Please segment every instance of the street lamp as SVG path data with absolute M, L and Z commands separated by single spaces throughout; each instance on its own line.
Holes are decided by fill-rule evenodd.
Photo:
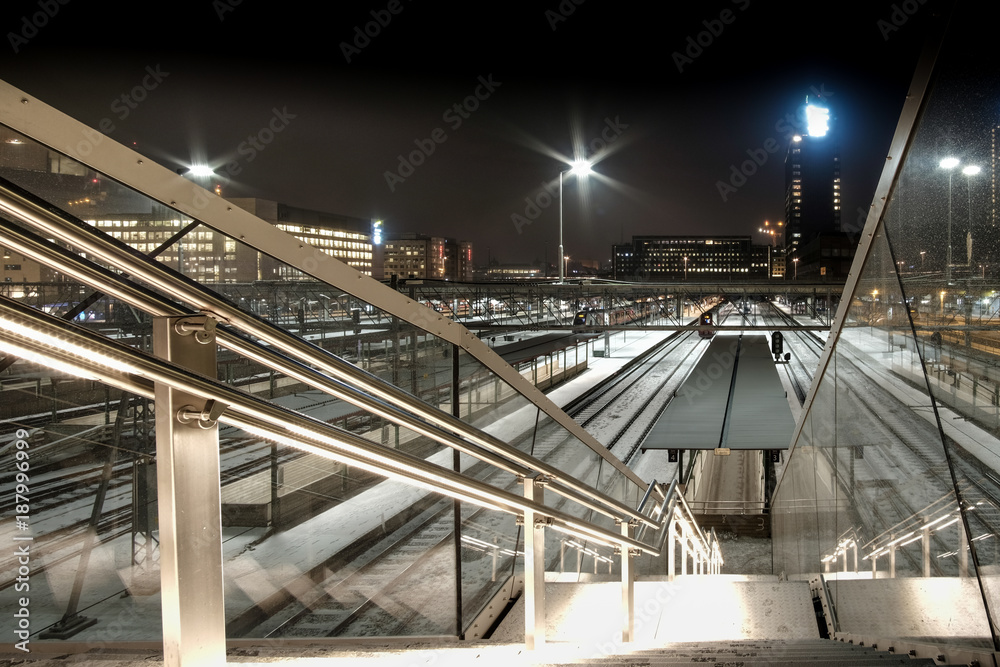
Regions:
M 799 258 L 793 258 L 793 268 L 794 266 L 793 280 L 798 278 L 797 277 L 797 263 L 799 262 Z
M 940 160 L 939 167 L 948 171 L 949 178 L 948 199 L 947 247 L 946 266 L 946 284 L 950 282 L 951 278 L 952 260 L 952 180 L 953 170 L 960 162 L 958 158 L 950 157 Z
M 924 268 L 924 263 L 926 252 L 927 251 L 920 251 L 921 261 L 921 272 L 923 272 Z
M 591 171 L 591 164 L 585 160 L 577 160 L 572 163 L 569 169 L 560 172 L 559 177 L 559 257 L 564 257 L 563 230 L 563 178 L 564 174 L 569 173 L 575 174 L 579 177 L 588 175 Z M 564 262 L 560 261 L 560 270 L 559 281 L 561 284 L 564 280 Z
M 688 256 L 684 256 L 684 277 L 685 281 L 687 280 L 687 276 Z

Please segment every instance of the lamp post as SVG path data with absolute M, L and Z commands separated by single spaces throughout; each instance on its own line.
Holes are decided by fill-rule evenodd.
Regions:
M 952 260 L 952 180 L 953 170 L 960 162 L 958 158 L 950 157 L 940 160 L 939 167 L 948 171 L 949 178 L 948 199 L 947 245 L 946 266 L 946 284 L 950 282 L 951 278 Z
M 923 272 L 924 268 L 924 262 L 926 254 L 926 251 L 920 251 L 921 261 L 921 272 Z
M 799 262 L 799 258 L 793 258 L 793 269 L 794 271 L 793 276 L 793 280 L 797 280 L 797 263 Z
M 971 190 L 971 177 L 981 173 L 981 167 L 974 165 L 970 165 L 962 168 L 962 173 L 965 174 L 967 178 L 968 205 L 968 231 L 971 236 L 972 224 L 972 213 Z M 967 256 L 967 260 L 971 265 L 971 257 Z
M 565 170 L 560 172 L 559 177 L 559 242 L 558 255 L 560 258 L 564 257 L 563 228 L 563 176 L 567 173 L 572 173 L 578 176 L 584 176 L 591 173 L 591 164 L 585 160 L 577 160 L 572 163 L 570 169 Z M 564 261 L 560 260 L 559 283 L 564 282 Z
M 876 318 L 877 304 L 878 290 L 874 289 L 871 294 L 872 294 L 872 306 L 870 316 L 870 336 L 873 336 L 873 326 L 875 322 Z
M 687 279 L 687 274 L 688 260 L 688 256 L 684 256 L 684 276 L 685 282 Z

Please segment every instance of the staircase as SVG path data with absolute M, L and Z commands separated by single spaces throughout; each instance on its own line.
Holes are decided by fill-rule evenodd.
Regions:
M 563 660 L 546 657 L 536 663 L 548 665 L 608 665 L 640 667 L 697 665 L 736 666 L 744 667 L 762 666 L 855 667 L 905 665 L 909 667 L 943 665 L 932 657 L 917 657 L 897 654 L 842 642 L 822 639 L 801 640 L 754 640 L 678 643 L 667 647 L 635 651 L 627 654 L 588 658 L 576 656 Z
M 854 643 L 821 638 L 809 581 L 781 581 L 773 575 L 702 575 L 637 581 L 635 585 L 635 641 L 627 643 L 620 640 L 620 583 L 584 575 L 577 582 L 565 582 L 565 575 L 550 574 L 546 584 L 546 646 L 537 653 L 521 652 L 516 659 L 518 664 L 570 665 L 577 664 L 639 666 L 712 664 L 719 665 L 808 665 L 814 667 L 841 665 L 950 665 L 933 645 L 901 644 L 876 648 L 856 637 Z M 513 646 L 524 641 L 523 601 L 518 601 L 492 634 L 492 641 Z M 971 664 L 963 656 L 958 664 Z

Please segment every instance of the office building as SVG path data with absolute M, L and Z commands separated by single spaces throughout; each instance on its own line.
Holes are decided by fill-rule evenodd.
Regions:
M 616 244 L 613 248 L 613 276 L 619 280 L 675 280 L 682 279 L 709 281 L 766 277 L 769 273 L 768 262 L 768 246 L 757 246 L 751 243 L 751 236 L 695 236 L 678 235 L 674 236 L 633 236 L 630 244 Z
M 390 279 L 393 275 L 402 279 L 431 279 L 467 282 L 473 280 L 472 243 L 441 237 L 434 237 L 416 233 L 400 233 L 386 238 L 385 242 L 382 273 L 384 279 Z
M 156 253 L 157 260 L 199 281 L 221 283 L 251 282 L 261 280 L 302 279 L 304 275 L 231 238 L 200 224 L 187 230 L 193 219 L 121 186 L 78 162 L 46 149 L 7 128 L 0 128 L 0 175 L 21 187 L 29 188 L 39 196 L 144 254 Z M 368 275 L 372 274 L 372 221 L 301 208 L 259 198 L 233 198 L 231 202 L 291 234 L 302 241 Z M 5 249 L 0 282 L 49 282 L 61 278 L 56 274 Z

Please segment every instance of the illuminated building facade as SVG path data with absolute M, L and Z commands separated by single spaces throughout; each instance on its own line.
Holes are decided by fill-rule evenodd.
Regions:
M 48 149 L 7 128 L 0 128 L 0 175 L 17 185 L 27 188 L 66 211 L 144 254 L 153 253 L 193 221 L 172 209 L 119 186 L 88 167 Z M 203 225 L 198 225 L 160 251 L 156 259 L 200 282 L 229 283 L 274 280 L 301 279 L 303 274 Z M 236 198 L 229 201 L 369 276 L 372 272 L 372 237 L 375 226 L 372 221 L 294 207 L 277 202 L 255 198 Z M 4 248 L 0 282 L 50 282 L 59 278 L 28 260 L 23 261 Z
M 542 269 L 537 266 L 526 264 L 496 264 L 488 268 L 485 276 L 486 280 L 492 281 L 499 280 L 533 280 L 542 277 Z
M 373 255 L 373 221 L 295 207 L 273 201 L 254 198 L 231 198 L 231 202 L 294 236 L 298 239 L 337 259 L 367 275 L 372 275 Z M 258 280 L 306 279 L 302 273 L 273 261 L 265 256 L 261 259 Z
M 466 241 L 458 242 L 453 239 L 441 237 L 435 237 L 414 233 L 402 233 L 386 238 L 385 245 L 383 269 L 384 278 L 388 279 L 393 275 L 403 279 L 432 279 L 467 282 L 473 280 L 472 255 L 472 243 Z
M 670 280 L 685 279 L 703 281 L 756 278 L 769 276 L 768 260 L 774 255 L 768 253 L 768 246 L 753 245 L 750 236 L 633 236 L 631 243 L 614 245 L 613 250 L 613 277 L 620 280 Z

